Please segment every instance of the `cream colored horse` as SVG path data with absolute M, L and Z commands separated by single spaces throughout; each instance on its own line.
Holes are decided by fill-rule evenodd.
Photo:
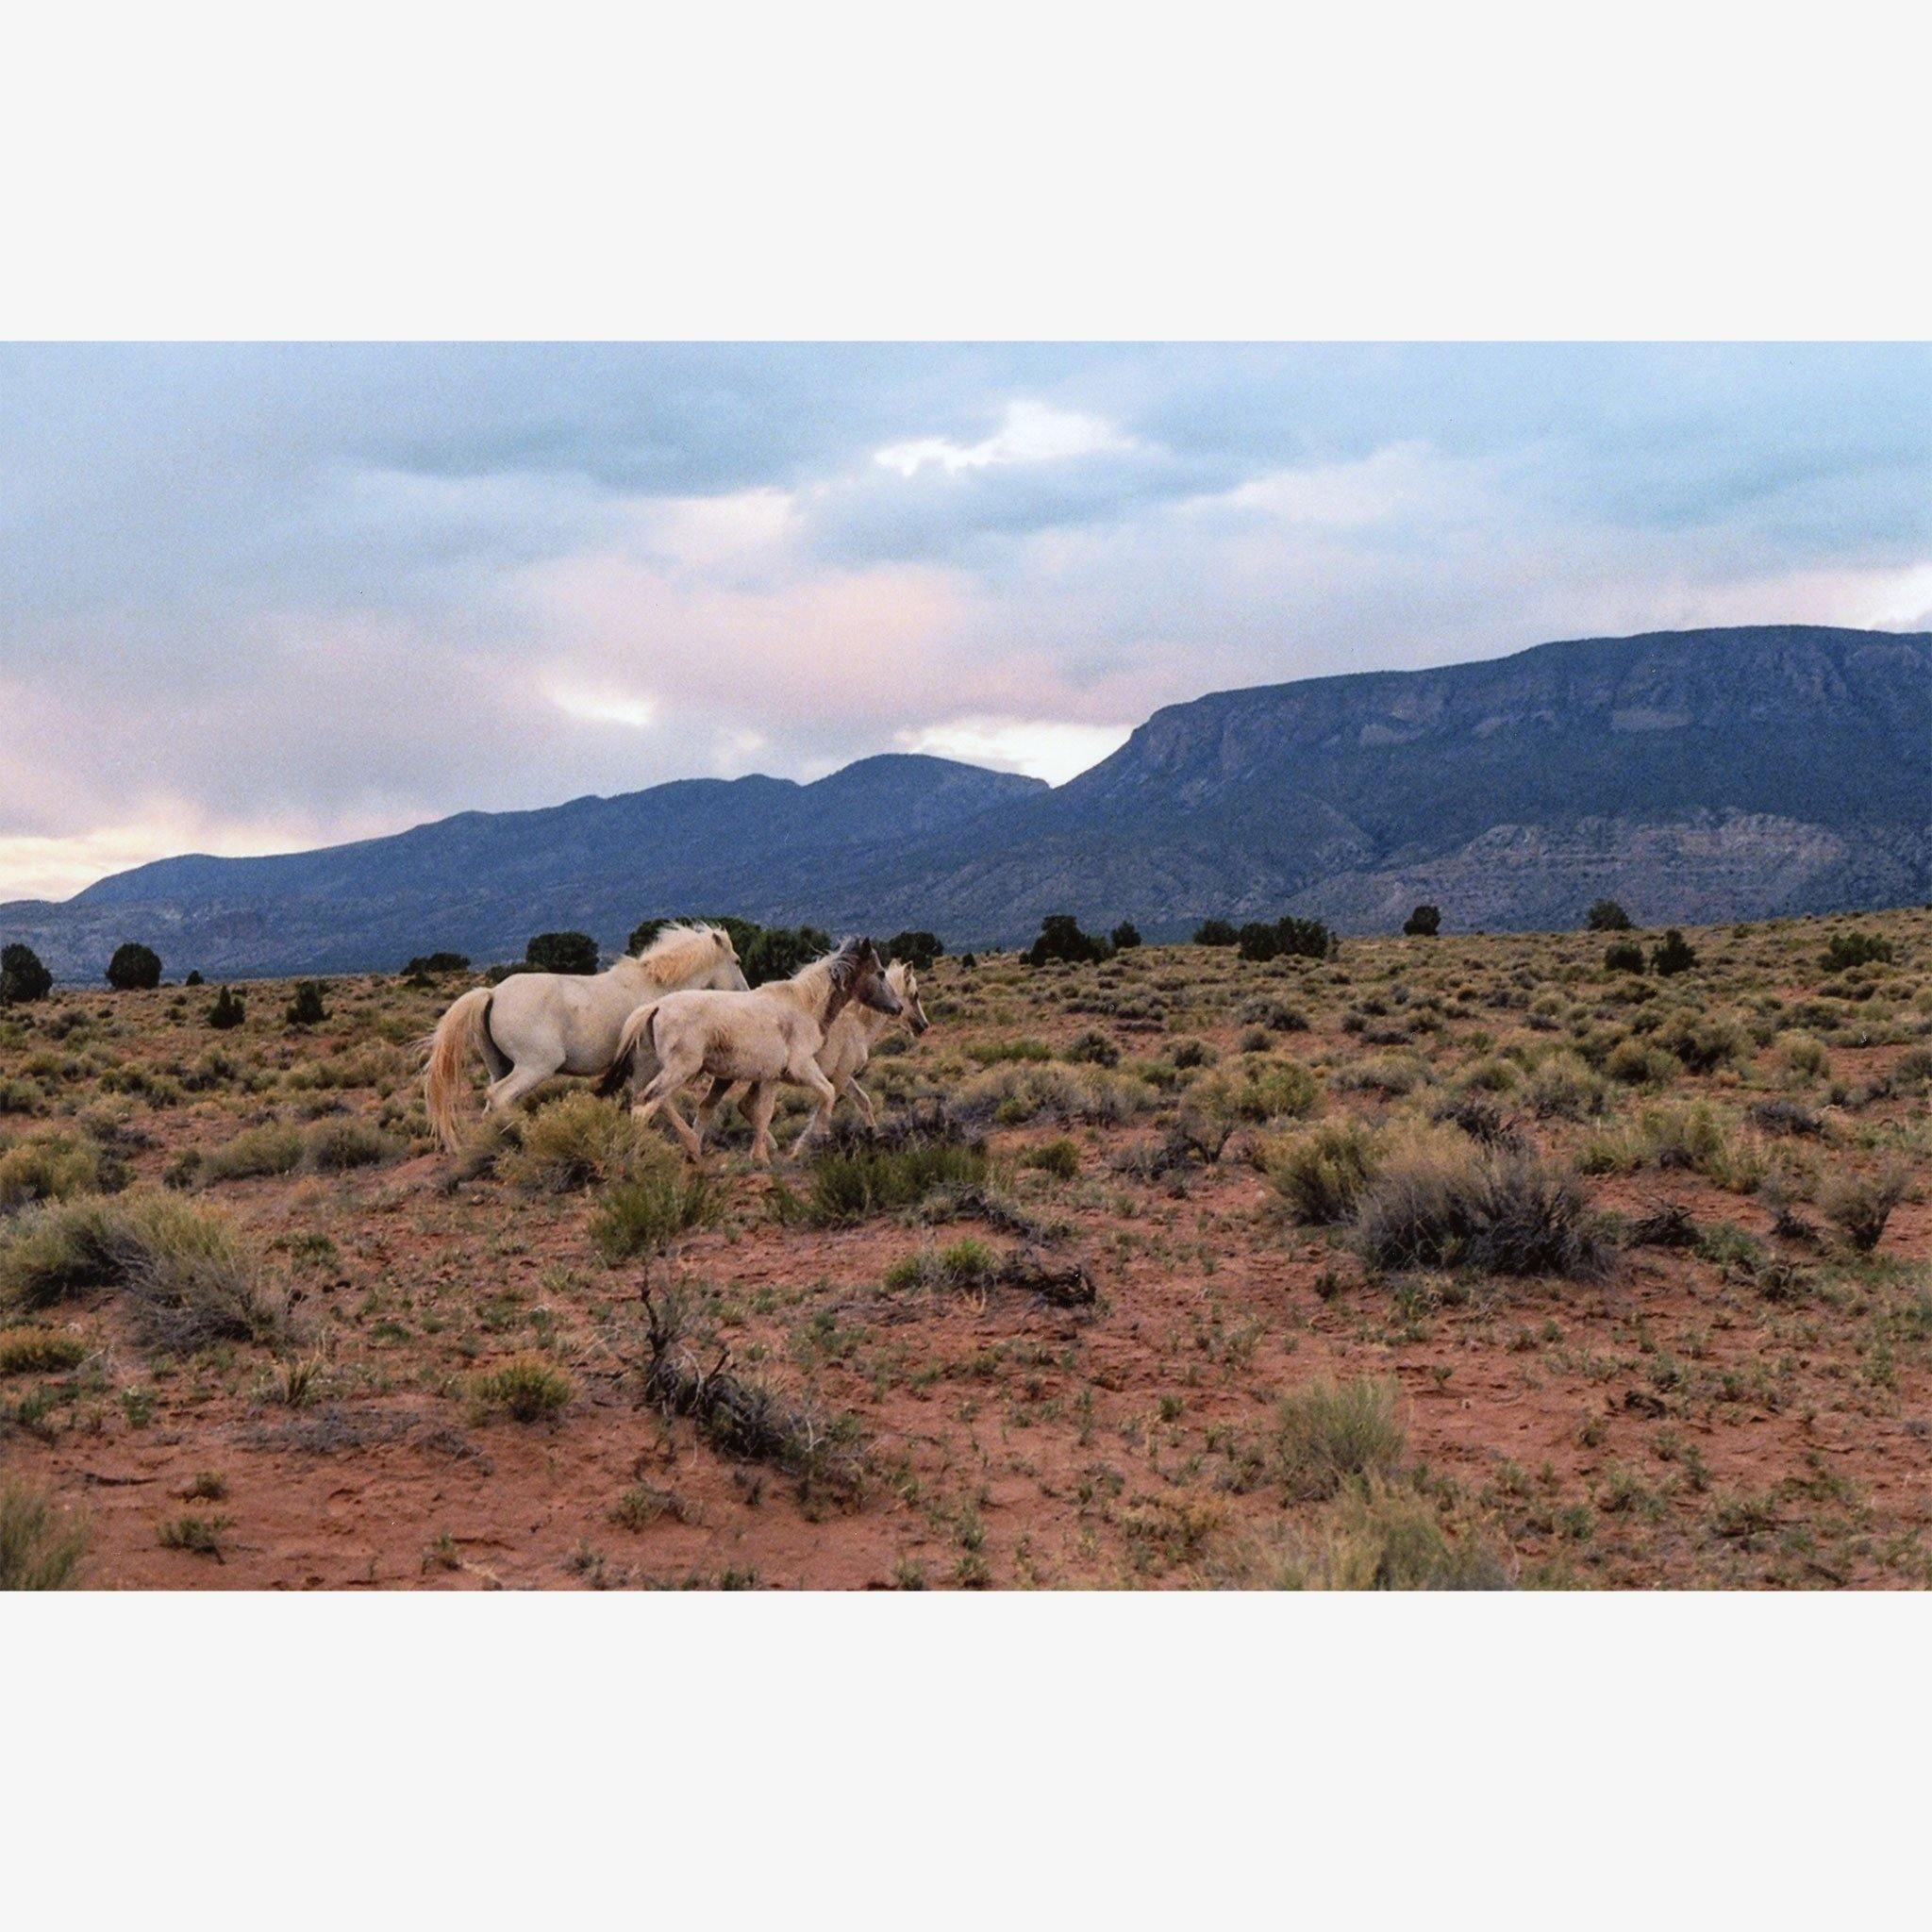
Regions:
M 746 992 L 681 991 L 642 1006 L 625 1021 L 602 1093 L 631 1086 L 636 1118 L 647 1122 L 661 1109 L 693 1160 L 702 1153 L 699 1138 L 667 1103 L 700 1074 L 725 1081 L 756 1083 L 748 1110 L 754 1132 L 752 1158 L 757 1164 L 769 1165 L 774 1149 L 769 1128 L 779 1082 L 811 1090 L 820 1105 L 797 1145 L 801 1147 L 836 1100 L 836 1090 L 816 1060 L 829 1030 L 851 1002 L 896 1016 L 901 1005 L 870 939 L 848 939 L 835 951 L 787 978 Z
M 834 1101 L 849 1097 L 870 1131 L 877 1126 L 871 1098 L 858 1083 L 876 1043 L 894 1025 L 894 1017 L 870 1006 L 848 1004 L 833 1022 L 815 1058 L 834 1091 Z M 736 1095 L 745 1119 L 751 1122 L 757 1089 L 717 1077 L 696 1112 L 695 1134 L 701 1148 L 718 1113 Z M 930 1024 L 924 1010 L 916 973 L 908 963 L 895 962 L 887 968 L 886 981 L 900 1000 L 904 1019 L 915 1037 L 923 1035 Z M 821 1129 L 829 1119 L 831 1108 L 811 1125 Z
M 494 988 L 477 988 L 458 997 L 429 1037 L 425 1084 L 428 1118 L 443 1147 L 453 1151 L 460 1142 L 458 1102 L 470 1055 L 481 1057 L 491 1074 L 485 1110 L 508 1108 L 554 1074 L 603 1074 L 611 1065 L 625 1023 L 641 1003 L 682 988 L 710 988 L 742 992 L 748 987 L 728 934 L 711 926 L 676 924 L 662 929 L 642 953 L 593 976 L 535 973 L 514 974 Z

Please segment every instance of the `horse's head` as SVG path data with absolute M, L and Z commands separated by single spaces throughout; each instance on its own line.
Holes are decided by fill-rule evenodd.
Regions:
M 715 957 L 711 969 L 701 984 L 707 990 L 743 991 L 750 990 L 729 935 L 724 929 L 713 929 L 710 934 Z
M 887 969 L 887 983 L 899 998 L 905 1019 L 915 1036 L 923 1035 L 930 1024 L 920 1001 L 919 983 L 914 969 L 906 962 L 895 962 Z
M 891 982 L 888 968 L 883 964 L 872 939 L 866 938 L 858 942 L 855 972 L 851 986 L 851 998 L 858 1003 L 889 1016 L 898 1016 L 903 1010 L 901 1000 Z

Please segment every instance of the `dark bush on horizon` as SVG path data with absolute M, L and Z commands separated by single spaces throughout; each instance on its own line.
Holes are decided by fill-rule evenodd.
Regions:
M 1419 937 L 1434 937 L 1439 935 L 1441 916 L 1439 908 L 1431 904 L 1422 904 L 1415 907 L 1402 929 L 1405 936 Z
M 117 991 L 151 990 L 158 986 L 161 976 L 162 963 L 158 954 L 144 944 L 129 941 L 117 948 L 106 971 L 107 982 Z
M 714 926 L 724 931 L 731 941 L 734 950 L 741 961 L 754 941 L 764 929 L 756 923 L 734 916 L 667 915 L 645 919 L 633 929 L 626 942 L 626 955 L 637 957 L 669 925 L 679 924 Z
M 1614 942 L 1607 948 L 1604 958 L 1605 968 L 1609 971 L 1641 974 L 1646 968 L 1642 947 L 1633 940 L 1623 940 Z
M 228 1030 L 242 1025 L 245 1018 L 245 1007 L 242 998 L 224 986 L 208 1012 L 208 1024 L 217 1030 Z
M 303 1027 L 320 1024 L 328 1019 L 328 1011 L 325 1001 L 321 982 L 311 979 L 297 982 L 292 996 L 285 1009 L 285 1023 L 291 1026 Z
M 917 973 L 929 973 L 945 949 L 936 934 L 921 929 L 899 932 L 888 941 L 883 951 L 888 962 L 905 963 Z
M 429 978 L 465 973 L 471 971 L 471 962 L 467 956 L 452 951 L 439 951 L 412 958 L 402 970 L 403 975 L 411 978 Z
M 1651 957 L 1652 969 L 1659 975 L 1673 975 L 1687 971 L 1696 964 L 1697 952 L 1685 939 L 1680 929 L 1672 926 L 1666 932 L 1663 940 L 1653 951 Z
M 51 973 L 28 945 L 16 942 L 0 949 L 0 1006 L 32 1003 L 46 997 L 53 985 Z
M 1326 924 L 1315 920 L 1286 916 L 1270 924 L 1254 921 L 1241 927 L 1236 938 L 1241 958 L 1258 963 L 1284 957 L 1328 958 L 1336 951 L 1336 938 Z
M 1831 935 L 1821 959 L 1821 970 L 1828 974 L 1869 964 L 1895 962 L 1896 952 L 1892 942 L 1880 935 L 1863 931 Z
M 1112 945 L 1116 951 L 1129 950 L 1140 946 L 1142 942 L 1139 929 L 1129 921 L 1124 921 L 1114 928 L 1110 937 Z
M 567 974 L 587 975 L 598 973 L 599 952 L 595 939 L 580 931 L 562 931 L 540 934 L 530 939 L 526 945 L 525 963 L 532 970 Z
M 827 932 L 807 925 L 795 927 L 768 927 L 758 930 L 748 945 L 739 945 L 740 963 L 748 982 L 754 987 L 788 977 L 832 949 L 833 942 Z
M 1202 922 L 1195 931 L 1193 942 L 1200 945 L 1221 947 L 1236 945 L 1239 936 L 1237 930 L 1230 922 L 1219 919 L 1209 919 Z
M 1586 929 L 1598 932 L 1627 931 L 1634 925 L 1631 917 L 1619 902 L 1608 898 L 1604 898 L 1592 903 L 1586 915 Z
M 1029 963 L 1037 967 L 1052 961 L 1088 963 L 1105 960 L 1112 950 L 1106 940 L 1081 930 L 1074 915 L 1057 914 L 1044 917 L 1041 933 L 1025 955 Z

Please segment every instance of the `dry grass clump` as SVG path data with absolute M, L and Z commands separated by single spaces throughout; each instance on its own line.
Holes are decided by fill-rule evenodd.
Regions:
M 195 1178 L 209 1183 L 282 1174 L 294 1171 L 303 1157 L 303 1138 L 300 1130 L 289 1123 L 270 1122 L 242 1130 L 221 1144 L 202 1152 L 193 1171 Z
M 533 1192 L 564 1193 L 628 1178 L 659 1151 L 659 1142 L 625 1109 L 581 1089 L 548 1104 L 523 1122 L 516 1148 L 496 1154 L 495 1169 L 505 1180 Z
M 100 1189 L 105 1181 L 100 1150 L 92 1142 L 67 1132 L 50 1131 L 30 1135 L 0 1150 L 0 1213 L 10 1212 L 36 1202 L 63 1199 Z
M 51 1591 L 76 1587 L 76 1573 L 87 1545 L 86 1527 L 58 1514 L 49 1495 L 10 1482 L 0 1488 L 0 1591 Z
M 1332 1225 L 1351 1220 L 1379 1160 L 1379 1137 L 1359 1121 L 1344 1120 L 1324 1124 L 1298 1135 L 1278 1138 L 1263 1144 L 1259 1157 L 1262 1172 L 1287 1203 L 1296 1221 L 1308 1225 Z
M 1558 1172 L 1532 1154 L 1482 1152 L 1442 1135 L 1417 1135 L 1390 1154 L 1361 1191 L 1353 1238 L 1358 1252 L 1374 1266 L 1393 1270 L 1467 1268 L 1480 1273 L 1512 1276 L 1551 1274 L 1586 1278 L 1603 1272 L 1608 1251 L 1594 1228 L 1587 1199 L 1574 1177 Z
M 76 1366 L 88 1354 L 87 1346 L 78 1337 L 32 1324 L 0 1328 L 0 1377 L 27 1374 L 59 1373 Z
M 991 1120 L 1005 1126 L 1039 1120 L 1119 1125 L 1155 1106 L 1157 1095 L 1147 1083 L 1133 1075 L 1099 1066 L 1018 1061 L 997 1064 L 966 1081 L 956 1095 L 957 1111 L 966 1119 Z
M 1307 1117 L 1320 1098 L 1320 1085 L 1308 1068 L 1297 1060 L 1282 1057 L 1252 1058 L 1202 1074 L 1187 1090 L 1184 1106 L 1191 1112 L 1236 1122 L 1257 1124 L 1278 1119 Z
M 396 1142 L 374 1125 L 347 1117 L 324 1118 L 309 1127 L 303 1139 L 301 1164 L 305 1171 L 317 1174 L 330 1174 L 378 1164 L 395 1158 L 401 1150 Z
M 1317 1380 L 1289 1393 L 1278 1405 L 1271 1447 L 1273 1470 L 1295 1500 L 1324 1500 L 1333 1496 L 1352 1478 L 1391 1474 L 1399 1465 L 1406 1444 L 1406 1432 L 1396 1414 L 1395 1384 L 1362 1376 L 1345 1381 Z
M 1437 1508 L 1424 1495 L 1374 1479 L 1344 1490 L 1316 1534 L 1285 1564 L 1278 1582 L 1288 1589 L 1333 1591 L 1430 1591 L 1499 1590 L 1510 1588 L 1508 1577 L 1492 1550 L 1474 1537 L 1451 1538 Z
M 1384 1054 L 1348 1062 L 1331 1074 L 1329 1084 L 1337 1092 L 1369 1092 L 1387 1098 L 1405 1096 L 1434 1078 L 1425 1061 L 1411 1054 Z
M 1907 1175 L 1894 1167 L 1875 1175 L 1841 1174 L 1827 1186 L 1821 1202 L 1824 1212 L 1857 1252 L 1870 1252 L 1877 1246 L 1894 1208 L 1907 1192 Z
M 117 1290 L 132 1307 L 144 1341 L 155 1346 L 185 1354 L 222 1340 L 277 1341 L 288 1333 L 288 1297 L 270 1284 L 258 1259 L 244 1249 L 229 1222 L 186 1201 L 155 1192 L 135 1192 L 112 1199 L 91 1196 L 43 1205 L 20 1218 L 0 1246 L 0 1305 L 27 1309 L 43 1308 L 100 1287 Z
M 1531 1074 L 1525 1096 L 1531 1108 L 1541 1119 L 1579 1120 L 1603 1114 L 1609 1107 L 1610 1091 L 1607 1084 L 1578 1054 L 1563 1051 L 1553 1053 L 1539 1062 Z

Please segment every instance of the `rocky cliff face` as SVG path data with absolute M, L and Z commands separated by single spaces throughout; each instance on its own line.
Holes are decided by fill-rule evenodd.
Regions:
M 1158 712 L 1109 759 L 1059 789 L 931 758 L 870 758 L 808 788 L 767 778 L 691 782 L 529 814 L 466 814 L 393 838 L 270 860 L 172 859 L 102 883 L 68 905 L 0 908 L 0 939 L 25 938 L 65 976 L 93 978 L 122 938 L 155 943 L 172 969 L 233 974 L 383 968 L 435 946 L 508 958 L 542 927 L 581 926 L 611 948 L 647 913 L 716 911 L 838 928 L 932 927 L 957 945 L 1024 940 L 1047 911 L 1073 911 L 1091 925 L 1131 917 L 1150 937 L 1176 936 L 1203 916 L 1315 912 L 1347 930 L 1391 929 L 1422 899 L 1441 905 L 1448 928 L 1570 925 L 1594 897 L 1613 895 L 1647 923 L 1712 921 L 1932 900 L 1932 637 L 1782 625 L 1557 643 L 1481 664 L 1333 677 L 1217 694 Z

